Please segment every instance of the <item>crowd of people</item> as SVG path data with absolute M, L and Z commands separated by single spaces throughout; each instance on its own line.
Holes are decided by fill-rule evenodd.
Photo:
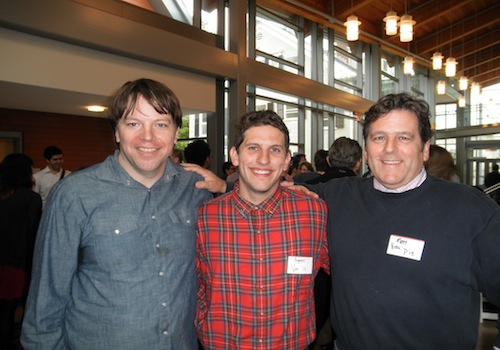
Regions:
M 212 157 L 208 143 L 197 139 L 181 151 L 175 147 L 182 122 L 181 106 L 174 92 L 158 81 L 139 78 L 120 87 L 111 101 L 108 112 L 118 150 L 101 163 L 73 172 L 63 169 L 62 149 L 50 145 L 43 154 L 48 166 L 32 176 L 32 159 L 20 153 L 7 156 L 0 165 L 0 295 L 1 349 L 13 349 L 12 336 L 13 313 L 19 304 L 25 305 L 21 337 L 23 349 L 314 349 L 319 332 L 329 320 L 332 338 L 320 348 L 340 350 L 383 349 L 474 349 L 478 339 L 479 297 L 500 306 L 500 207 L 484 193 L 460 183 L 452 157 L 445 149 L 431 144 L 429 104 L 404 93 L 384 96 L 365 113 L 362 145 L 346 136 L 336 139 L 328 150 L 317 150 L 311 165 L 304 154 L 290 155 L 288 130 L 281 117 L 271 110 L 249 112 L 239 118 L 229 159 L 222 166 L 223 180 L 209 170 Z M 363 158 L 370 170 L 370 176 L 359 176 Z M 500 349 L 500 336 L 494 344 Z

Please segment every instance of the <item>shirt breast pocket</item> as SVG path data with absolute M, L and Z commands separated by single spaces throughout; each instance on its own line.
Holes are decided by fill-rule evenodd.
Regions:
M 183 256 L 189 256 L 188 251 L 194 251 L 196 238 L 196 226 L 198 214 L 198 210 L 196 209 L 181 208 L 179 209 L 169 210 L 167 214 L 170 222 L 166 224 L 167 227 L 165 231 L 168 236 L 168 244 L 174 254 L 179 255 L 180 259 Z
M 90 255 L 94 258 L 96 263 L 105 271 L 116 274 L 136 272 L 144 269 L 149 262 L 148 258 L 153 254 L 153 250 L 151 238 L 145 225 L 141 225 L 137 217 L 133 216 L 120 216 L 117 220 L 100 218 L 95 221 L 96 229 L 93 234 L 93 244 L 89 247 Z

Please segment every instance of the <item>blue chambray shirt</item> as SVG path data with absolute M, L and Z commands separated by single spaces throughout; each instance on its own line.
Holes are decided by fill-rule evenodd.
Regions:
M 213 197 L 208 191 L 195 189 L 195 182 L 202 180 L 199 175 L 183 170 L 169 161 L 163 177 L 149 189 L 132 179 L 117 162 L 118 151 L 100 164 L 74 173 L 58 183 L 52 190 L 39 227 L 35 251 L 32 280 L 22 328 L 21 340 L 25 350 L 34 349 L 121 349 L 147 350 L 156 349 L 198 349 L 194 326 L 197 284 L 195 276 L 195 231 L 199 204 Z

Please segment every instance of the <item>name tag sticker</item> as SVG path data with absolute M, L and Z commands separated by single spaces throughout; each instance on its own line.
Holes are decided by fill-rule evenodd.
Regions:
M 287 272 L 289 274 L 312 274 L 313 263 L 313 259 L 312 257 L 290 256 L 288 257 Z
M 420 261 L 422 256 L 425 244 L 425 241 L 413 238 L 392 234 L 390 237 L 387 249 L 387 254 L 404 258 Z

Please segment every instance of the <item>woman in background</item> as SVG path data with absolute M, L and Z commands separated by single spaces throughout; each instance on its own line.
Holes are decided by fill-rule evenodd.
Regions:
M 427 173 L 435 177 L 458 183 L 461 183 L 460 179 L 457 174 L 457 170 L 452 156 L 446 149 L 437 145 L 430 145 L 430 152 L 428 161 L 424 164 L 427 171 Z
M 24 154 L 16 153 L 6 156 L 0 165 L 0 349 L 5 350 L 17 349 L 13 342 L 14 334 L 14 322 L 15 312 L 20 303 L 24 301 L 27 294 L 29 282 L 35 237 L 42 210 L 42 203 L 40 195 L 32 191 L 33 182 L 32 177 L 32 160 Z

